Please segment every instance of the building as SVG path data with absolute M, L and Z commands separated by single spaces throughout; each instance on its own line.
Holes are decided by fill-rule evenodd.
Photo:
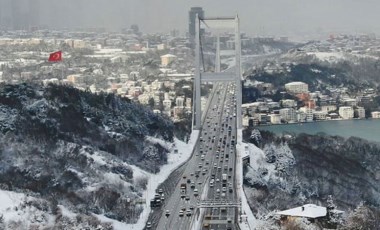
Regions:
M 81 74 L 75 74 L 67 76 L 67 79 L 70 83 L 75 84 L 83 84 L 85 81 L 85 77 Z
M 365 109 L 362 107 L 357 107 L 355 113 L 356 111 L 356 117 L 360 119 L 362 119 L 366 117 L 365 113 Z
M 184 101 L 185 101 L 184 97 L 177 97 L 176 100 L 176 106 L 182 108 L 184 107 Z
M 290 108 L 295 107 L 297 106 L 297 102 L 295 100 L 289 99 L 284 99 L 286 100 L 281 100 L 281 103 L 282 107 L 286 108 Z
M 202 7 L 192 7 L 189 12 L 189 30 L 188 30 L 190 41 L 194 41 L 195 35 L 195 28 L 196 22 L 195 24 L 196 19 L 196 15 L 198 15 L 199 18 L 204 18 L 204 14 L 205 15 L 203 10 Z
M 170 111 L 172 103 L 173 102 L 169 99 L 164 99 L 163 102 L 163 106 L 165 111 Z
M 300 110 L 301 111 L 306 115 L 305 120 L 307 122 L 312 122 L 314 119 L 314 114 L 313 109 L 307 107 L 304 107 L 300 108 Z
M 291 209 L 286 210 L 278 212 L 276 214 L 281 216 L 300 217 L 315 219 L 317 218 L 324 217 L 327 215 L 327 211 L 326 207 L 323 207 L 312 204 L 305 204 L 305 205 Z
M 301 82 L 292 82 L 285 84 L 285 88 L 288 92 L 296 94 L 301 93 L 307 93 L 308 91 L 308 84 Z
M 327 113 L 323 111 L 314 111 L 313 115 L 314 115 L 315 120 L 326 120 L 326 117 Z
M 279 215 L 281 218 L 280 217 L 281 224 L 285 224 L 289 221 L 293 221 L 297 219 L 306 219 L 312 223 L 319 223 L 323 225 L 322 223 L 326 221 L 326 217 L 332 212 L 340 216 L 343 215 L 344 211 L 338 210 L 334 208 L 329 208 L 312 204 L 305 204 L 305 205 L 282 211 L 275 213 L 275 215 Z
M 324 105 L 320 107 L 322 112 L 328 113 L 334 111 L 338 110 L 337 109 L 336 105 Z
M 292 108 L 284 108 L 279 110 L 279 113 L 281 117 L 281 119 L 287 122 L 294 122 L 298 119 L 297 118 L 296 110 Z
M 380 111 L 375 111 L 371 113 L 372 118 L 376 119 L 380 119 Z
M 186 109 L 191 109 L 192 105 L 192 99 L 190 98 L 186 98 Z
M 270 118 L 271 125 L 272 124 L 281 124 L 281 115 L 279 114 L 272 114 L 268 115 Z
M 165 67 L 166 66 L 167 66 L 171 63 L 177 59 L 177 56 L 171 54 L 168 54 L 161 56 L 161 65 Z
M 354 111 L 352 107 L 348 106 L 343 106 L 339 108 L 339 114 L 342 119 L 352 119 L 354 116 Z

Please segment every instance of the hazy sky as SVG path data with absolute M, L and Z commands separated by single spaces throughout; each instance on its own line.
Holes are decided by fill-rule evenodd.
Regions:
M 200 6 L 204 8 L 206 16 L 229 16 L 238 13 L 241 19 L 241 29 L 251 35 L 259 34 L 264 35 L 302 35 L 323 33 L 346 32 L 356 33 L 367 32 L 374 32 L 380 35 L 380 0 L 48 0 L 39 0 L 44 4 L 43 12 L 47 12 L 58 7 L 59 11 L 54 10 L 49 13 L 42 13 L 41 19 L 44 23 L 59 26 L 101 26 L 117 28 L 126 27 L 134 23 L 138 24 L 143 32 L 169 32 L 173 27 L 183 32 L 187 29 L 189 8 L 193 6 Z

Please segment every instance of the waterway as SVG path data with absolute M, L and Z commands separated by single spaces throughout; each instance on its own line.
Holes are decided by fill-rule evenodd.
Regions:
M 267 130 L 273 132 L 277 134 L 282 134 L 287 132 L 294 133 L 304 133 L 311 134 L 324 133 L 330 135 L 336 135 L 346 137 L 354 136 L 358 137 L 372 141 L 380 142 L 380 119 L 366 119 L 362 120 L 345 120 L 323 121 L 308 123 L 291 124 L 281 125 L 261 126 L 257 127 L 261 130 Z

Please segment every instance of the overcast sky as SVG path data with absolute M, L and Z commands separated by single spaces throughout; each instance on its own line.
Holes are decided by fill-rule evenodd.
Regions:
M 45 24 L 49 25 L 74 27 L 78 25 L 82 26 L 103 26 L 111 28 L 127 27 L 134 23 L 138 24 L 143 32 L 167 32 L 174 28 L 179 29 L 182 33 L 187 29 L 189 8 L 193 6 L 200 6 L 204 8 L 206 16 L 229 16 L 238 13 L 241 19 L 241 29 L 251 35 L 297 35 L 301 36 L 312 34 L 348 32 L 353 33 L 374 32 L 380 35 L 380 0 L 48 0 L 40 0 L 45 6 L 44 12 L 55 9 L 49 13 L 42 13 L 41 18 Z M 56 11 L 58 5 L 60 10 Z

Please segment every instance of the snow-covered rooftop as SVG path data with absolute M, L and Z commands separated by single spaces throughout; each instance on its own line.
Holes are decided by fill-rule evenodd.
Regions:
M 173 58 L 178 57 L 176 55 L 168 54 L 160 56 L 163 57 L 171 57 Z
M 322 217 L 326 216 L 327 212 L 327 211 L 326 207 L 319 206 L 312 204 L 305 204 L 305 205 L 291 209 L 286 210 L 275 213 L 278 215 L 293 216 L 301 217 L 314 218 Z

